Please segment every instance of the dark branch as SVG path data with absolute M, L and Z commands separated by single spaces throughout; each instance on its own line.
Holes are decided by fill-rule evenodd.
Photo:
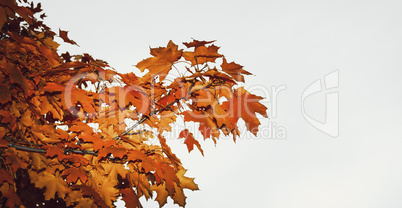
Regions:
M 16 143 L 24 143 L 32 145 L 41 146 L 43 145 L 38 144 L 34 144 L 30 142 L 26 141 L 19 140 L 15 140 L 14 138 L 6 136 L 3 136 L 11 142 L 7 144 L 7 146 L 15 148 L 15 149 L 24 151 L 42 153 L 46 153 L 46 150 L 44 149 L 32 147 L 29 147 L 21 145 L 15 144 Z M 73 149 L 69 148 L 71 149 L 63 149 L 63 152 L 66 154 L 70 153 L 81 154 L 88 154 L 92 155 L 97 156 L 97 154 L 95 151 L 79 150 Z

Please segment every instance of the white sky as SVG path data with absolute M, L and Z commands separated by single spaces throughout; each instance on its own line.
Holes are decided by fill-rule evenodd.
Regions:
M 215 147 L 211 141 L 202 142 L 205 158 L 196 150 L 188 155 L 185 145 L 174 139 L 168 141 L 181 159 L 190 177 L 195 177 L 201 191 L 187 192 L 187 207 L 196 208 L 247 207 L 282 208 L 402 208 L 400 196 L 402 192 L 402 121 L 402 71 L 402 20 L 402 1 L 312 1 L 280 0 L 272 1 L 196 1 L 190 0 L 150 1 L 79 1 L 45 0 L 42 4 L 48 16 L 46 23 L 56 31 L 60 28 L 69 31 L 69 37 L 77 42 L 81 47 L 60 47 L 74 53 L 86 52 L 107 62 L 121 73 L 136 70 L 133 65 L 149 56 L 149 47 L 165 46 L 170 39 L 177 43 L 189 41 L 193 38 L 203 40 L 215 40 L 229 61 L 236 61 L 255 75 L 246 78 L 246 88 L 262 89 L 258 94 L 263 95 L 264 89 L 271 93 L 271 100 L 263 101 L 269 106 L 271 119 L 263 119 L 261 128 L 286 131 L 286 139 L 276 139 L 267 134 L 256 137 L 245 136 L 235 143 L 230 139 L 221 139 Z M 339 87 L 329 92 L 339 92 L 339 136 L 334 138 L 318 130 L 308 123 L 301 113 L 301 95 L 310 84 L 335 70 L 339 70 Z M 310 96 L 305 101 L 306 113 L 317 120 L 325 121 L 325 91 Z M 286 89 L 279 92 L 276 103 L 272 102 L 272 89 L 286 85 Z M 145 207 L 157 207 L 157 203 L 147 202 Z M 170 201 L 167 207 L 177 207 Z

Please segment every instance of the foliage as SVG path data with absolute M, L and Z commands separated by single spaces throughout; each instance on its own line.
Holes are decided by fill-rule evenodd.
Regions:
M 43 23 L 44 14 L 40 5 L 19 1 L 20 6 L 13 0 L 1 0 L 0 5 L 0 160 L 0 205 L 10 207 L 33 207 L 44 202 L 48 207 L 111 207 L 120 195 L 128 207 L 141 207 L 139 197 L 151 198 L 156 193 L 156 199 L 162 207 L 170 196 L 177 204 L 184 207 L 186 198 L 182 189 L 198 190 L 194 180 L 185 176 L 186 171 L 167 143 L 166 135 L 172 135 L 172 126 L 180 116 L 187 123 L 196 122 L 204 139 L 212 139 L 215 143 L 221 135 L 232 135 L 234 139 L 241 134 L 237 124 L 241 117 L 250 132 L 256 134 L 260 123 L 255 113 L 266 116 L 266 107 L 259 103 L 261 97 L 251 94 L 237 85 L 250 73 L 234 62 L 228 62 L 218 51 L 219 47 L 210 42 L 194 40 L 184 44 L 188 49 L 181 49 L 171 41 L 165 47 L 151 48 L 151 57 L 141 61 L 135 66 L 145 75 L 138 77 L 133 73 L 123 74 L 115 71 L 105 62 L 88 55 L 57 54 L 58 43 L 53 40 L 57 35 Z M 196 147 L 204 155 L 201 145 L 190 129 L 183 129 L 175 138 L 182 139 L 190 152 Z M 59 35 L 67 44 L 78 44 L 69 38 L 66 31 L 60 30 Z M 178 75 L 174 79 L 170 79 L 171 72 L 177 70 Z M 154 145 L 149 141 L 153 138 L 159 140 Z

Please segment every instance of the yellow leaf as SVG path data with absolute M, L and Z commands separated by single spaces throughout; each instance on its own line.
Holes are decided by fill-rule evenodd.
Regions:
M 151 190 L 157 192 L 157 196 L 155 200 L 158 201 L 160 207 L 167 203 L 168 192 L 165 187 L 165 183 L 158 185 L 156 185 L 156 184 L 151 187 Z
M 56 193 L 57 192 L 60 198 L 64 199 L 66 195 L 70 190 L 68 187 L 67 182 L 63 180 L 63 179 L 59 173 L 60 172 L 56 172 L 56 174 L 52 174 L 48 172 L 44 171 L 38 174 L 37 174 L 32 171 L 29 172 L 31 172 L 30 176 L 32 181 L 33 179 L 35 182 L 35 187 L 39 188 L 43 188 L 46 187 L 45 194 L 45 200 L 49 200 L 54 198 Z M 35 175 L 36 174 L 35 178 L 31 178 Z
M 176 174 L 179 179 L 180 183 L 180 185 L 182 188 L 186 188 L 194 191 L 195 190 L 199 190 L 199 189 L 198 185 L 194 182 L 194 178 L 189 178 L 183 175 L 188 171 L 184 169 L 180 169 Z

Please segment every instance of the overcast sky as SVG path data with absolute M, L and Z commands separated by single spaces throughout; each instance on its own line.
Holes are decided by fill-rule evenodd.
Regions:
M 158 1 L 110 1 L 46 0 L 41 3 L 47 14 L 46 23 L 56 31 L 60 28 L 69 31 L 69 37 L 77 42 L 81 47 L 63 46 L 59 50 L 75 53 L 87 52 L 96 58 L 103 59 L 120 72 L 129 72 L 137 70 L 133 65 L 149 56 L 149 47 L 165 46 L 171 40 L 178 44 L 193 39 L 214 40 L 229 61 L 236 61 L 255 75 L 246 77 L 246 88 L 267 98 L 264 102 L 269 108 L 270 119 L 262 119 L 261 132 L 257 137 L 246 134 L 235 143 L 230 139 L 222 138 L 215 147 L 212 141 L 202 142 L 205 158 L 197 151 L 188 154 L 185 145 L 174 139 L 168 141 L 188 170 L 188 175 L 195 178 L 201 191 L 187 192 L 187 206 L 191 208 L 252 207 L 277 208 L 402 208 L 400 196 L 402 192 L 402 80 L 402 1 L 342 1 L 286 1 L 202 1 L 184 0 Z M 146 202 L 144 207 L 157 207 L 157 202 Z M 170 201 L 167 207 L 177 207 Z

